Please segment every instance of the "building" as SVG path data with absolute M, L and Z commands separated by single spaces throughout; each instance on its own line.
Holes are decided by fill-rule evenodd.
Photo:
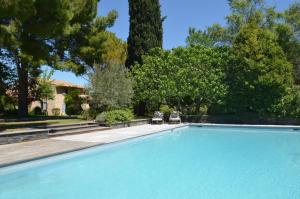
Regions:
M 61 80 L 52 80 L 51 83 L 53 86 L 54 95 L 54 99 L 52 100 L 48 100 L 43 102 L 43 111 L 47 112 L 48 115 L 62 115 L 60 116 L 66 115 L 66 113 L 65 94 L 67 94 L 72 90 L 79 90 L 81 94 L 80 96 L 84 98 L 88 96 L 85 95 L 85 89 L 84 87 Z M 40 107 L 41 109 L 41 102 L 39 101 L 34 101 L 30 104 L 29 109 L 29 111 L 33 111 L 36 107 Z M 83 111 L 84 110 L 89 109 L 89 105 L 87 104 L 82 104 Z

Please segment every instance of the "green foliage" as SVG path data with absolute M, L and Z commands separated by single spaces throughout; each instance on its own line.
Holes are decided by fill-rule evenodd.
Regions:
M 226 99 L 223 103 L 212 104 L 208 108 L 208 113 L 215 113 L 221 112 L 228 113 L 236 113 L 240 114 L 252 112 L 255 114 L 277 114 L 277 116 L 296 116 L 298 111 L 298 94 L 293 87 L 292 83 L 300 84 L 300 3 L 296 2 L 283 12 L 279 12 L 273 7 L 267 7 L 265 0 L 228 0 L 232 12 L 227 17 L 227 24 L 225 27 L 215 26 L 209 27 L 203 31 L 190 28 L 190 33 L 186 41 L 188 46 L 205 46 L 210 47 L 220 45 L 222 46 L 227 45 L 231 50 L 230 57 L 227 57 L 227 64 L 224 64 L 226 81 L 225 83 L 229 88 Z M 198 107 L 192 106 L 191 112 L 199 112 Z M 293 70 L 293 76 L 291 76 L 291 63 Z
M 104 52 L 103 59 L 103 64 L 106 65 L 109 63 L 111 63 L 119 65 L 124 65 L 127 57 L 127 43 L 117 37 L 116 36 L 114 33 L 108 32 L 104 32 L 104 33 L 106 36 L 106 40 L 104 44 L 105 54 Z
M 33 70 L 38 70 L 41 65 L 46 64 L 56 69 L 72 71 L 78 74 L 83 74 L 88 68 L 93 66 L 94 62 L 102 59 L 103 49 L 101 46 L 104 42 L 105 38 L 102 34 L 104 30 L 112 25 L 117 15 L 115 11 L 111 12 L 107 17 L 97 17 L 97 8 L 98 0 L 33 0 L 19 1 L 15 0 L 7 1 L 1 1 L 0 8 L 0 46 L 1 52 L 6 52 L 6 59 L 10 59 L 14 68 L 18 75 L 18 91 L 19 95 L 18 107 L 20 116 L 26 116 L 28 109 L 28 89 L 29 85 L 28 73 Z
M 170 116 L 170 113 L 175 109 L 168 107 L 170 106 L 163 104 L 165 105 L 161 105 L 159 108 L 159 111 L 165 114 L 169 114 Z
M 94 120 L 96 118 L 100 111 L 93 108 L 90 108 L 90 109 L 82 111 L 81 115 L 83 119 L 88 120 Z
M 2 114 L 9 110 L 14 109 L 14 101 L 12 96 L 8 95 L 8 90 L 12 90 L 14 85 L 15 77 L 15 75 L 11 67 L 9 67 L 7 63 L 1 63 L 0 61 L 0 114 Z
M 116 110 L 105 112 L 103 112 L 97 116 L 96 121 L 100 123 L 106 122 L 105 123 L 109 126 L 118 122 L 123 122 L 130 121 L 134 119 L 134 116 L 131 110 L 127 109 L 122 109 L 124 110 Z
M 53 100 L 54 98 L 54 92 L 53 87 L 51 83 L 51 78 L 54 73 L 54 70 L 52 70 L 48 72 L 48 70 L 45 70 L 41 76 L 38 80 L 37 93 L 37 97 L 40 101 L 49 100 Z
M 259 22 L 263 23 L 263 18 L 266 13 L 267 10 L 265 6 L 265 0 L 228 0 L 232 13 L 228 16 L 227 17 L 228 31 L 232 38 L 233 39 L 239 31 L 243 25 L 244 25 L 250 22 L 249 21 L 254 19 L 259 21 Z
M 90 75 L 90 79 L 89 92 L 92 98 L 92 102 L 93 108 L 104 111 L 123 108 L 127 108 L 131 104 L 131 100 L 133 96 L 133 81 L 127 69 L 121 65 L 111 64 L 105 67 L 97 67 L 95 73 Z
M 147 56 L 144 56 L 143 65 L 136 65 L 132 70 L 136 81 L 135 90 L 135 101 L 144 101 L 160 105 L 166 103 L 172 106 L 176 106 L 179 111 L 188 112 L 193 105 L 197 106 L 199 111 L 201 104 L 206 104 L 209 106 L 213 103 L 220 103 L 225 95 L 226 93 L 226 87 L 223 83 L 224 75 L 223 67 L 228 59 L 228 49 L 224 48 L 207 48 L 196 46 L 198 47 L 178 48 L 168 51 L 157 49 Z
M 284 17 L 287 23 L 292 25 L 294 29 L 294 30 L 298 35 L 300 32 L 300 2 L 296 2 L 292 4 L 291 4 L 289 8 L 284 12 Z M 299 34 L 298 37 L 300 36 Z
M 212 26 L 207 28 L 207 30 L 201 31 L 202 30 L 197 30 L 194 28 L 190 28 L 188 37 L 186 39 L 187 46 L 196 46 L 213 47 L 217 45 L 223 45 L 227 43 L 228 38 L 227 33 L 225 28 L 218 24 L 213 24 Z
M 106 122 L 106 118 L 107 112 L 103 112 L 99 114 L 98 114 L 95 120 L 97 121 L 95 122 L 101 123 L 105 123 Z
M 288 88 L 292 87 L 292 74 L 291 65 L 287 60 L 284 53 L 277 42 L 277 38 L 275 34 L 266 29 L 260 28 L 257 24 L 253 22 L 242 27 L 234 41 L 233 48 L 233 54 L 234 56 L 232 62 L 227 69 L 227 80 L 230 89 L 229 102 L 230 106 L 236 111 L 240 113 L 248 112 L 267 113 L 271 111 L 272 106 L 276 105 L 284 96 Z
M 80 97 L 79 95 L 81 94 L 79 90 L 75 90 L 75 89 L 70 91 L 65 95 L 66 113 L 68 115 L 77 115 L 81 114 L 82 110 L 82 108 L 81 106 L 83 101 Z
M 38 116 L 43 115 L 43 113 L 42 108 L 38 107 L 35 107 L 31 113 L 29 114 L 31 115 Z
M 162 47 L 163 37 L 163 29 L 162 24 L 164 19 L 161 17 L 161 13 L 159 0 L 129 0 L 130 29 L 129 33 L 128 42 L 128 57 L 125 65 L 129 68 L 134 65 L 135 62 L 141 63 L 142 59 L 142 55 L 146 54 L 153 48 L 158 47 Z
M 294 117 L 299 118 L 300 116 L 300 91 L 299 87 L 294 87 L 287 90 L 287 94 L 279 101 L 279 103 L 274 106 L 273 107 L 272 112 L 278 117 Z
M 297 2 L 293 4 L 282 14 L 285 23 L 277 25 L 275 29 L 278 35 L 278 41 L 280 45 L 283 49 L 288 59 L 293 65 L 295 83 L 299 85 L 300 83 L 300 13 L 300 2 Z
M 164 120 L 168 121 L 170 115 L 173 110 L 174 112 L 174 108 L 172 108 L 167 105 L 162 105 L 159 107 L 159 111 L 163 113 L 164 115 Z
M 66 45 L 71 59 L 65 59 L 58 65 L 59 69 L 66 70 L 75 69 L 76 74 L 84 74 L 87 72 L 93 71 L 94 68 L 102 64 L 106 61 L 104 55 L 109 52 L 107 46 L 116 41 L 111 41 L 114 39 L 112 34 L 106 31 L 107 28 L 112 26 L 118 15 L 116 11 L 112 10 L 106 17 L 98 17 L 88 24 L 87 28 L 85 28 L 79 32 L 77 32 L 73 35 L 66 39 Z M 72 44 L 76 41 L 76 45 Z

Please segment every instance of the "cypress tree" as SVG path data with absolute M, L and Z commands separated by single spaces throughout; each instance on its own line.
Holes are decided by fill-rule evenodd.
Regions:
M 161 13 L 160 4 L 159 0 L 129 0 L 129 8 L 130 24 L 130 28 L 128 40 L 128 56 L 126 61 L 126 65 L 129 69 L 135 62 L 141 63 L 141 56 L 147 53 L 153 48 L 158 47 L 162 47 L 163 34 L 163 30 L 162 23 L 164 19 L 161 17 Z

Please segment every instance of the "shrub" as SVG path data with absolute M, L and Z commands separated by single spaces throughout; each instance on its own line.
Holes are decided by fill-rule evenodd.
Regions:
M 96 118 L 100 111 L 99 111 L 95 109 L 90 109 L 82 111 L 81 115 L 83 119 L 90 120 L 94 120 Z
M 208 111 L 208 107 L 205 105 L 201 105 L 203 106 L 200 106 L 199 110 L 199 114 L 202 115 L 206 115 Z
M 52 110 L 52 114 L 55 116 L 59 116 L 61 111 L 60 110 L 59 108 L 53 108 Z
M 79 96 L 80 95 L 80 91 L 78 90 L 72 90 L 67 94 L 65 95 L 66 111 L 67 115 L 78 115 L 82 112 L 82 108 L 81 105 L 83 101 Z
M 134 116 L 131 110 L 127 109 L 123 110 L 116 110 L 105 112 L 103 112 L 96 117 L 96 121 L 100 123 L 101 123 L 105 122 L 107 125 L 111 125 L 118 122 L 122 122 L 131 121 L 134 117 Z
M 162 112 L 164 115 L 164 119 L 167 121 L 168 120 L 171 113 L 174 109 L 169 107 L 168 105 L 161 105 L 159 109 L 161 113 Z
M 106 121 L 106 113 L 108 112 L 104 112 L 100 113 L 98 116 L 97 114 L 96 121 L 96 122 L 101 123 L 105 123 Z
M 288 90 L 285 96 L 281 99 L 279 103 L 272 107 L 271 112 L 272 113 L 276 115 L 274 116 L 281 117 L 290 117 L 299 118 L 300 116 L 300 88 L 298 87 L 293 87 Z
M 90 81 L 89 90 L 91 97 L 91 102 L 93 106 L 105 111 L 118 109 L 122 109 L 126 108 L 131 104 L 133 95 L 133 81 L 128 70 L 124 66 L 111 64 L 104 68 L 96 68 L 94 73 L 90 76 Z
M 41 108 L 39 107 L 35 107 L 32 112 L 33 115 L 42 115 L 43 113 Z

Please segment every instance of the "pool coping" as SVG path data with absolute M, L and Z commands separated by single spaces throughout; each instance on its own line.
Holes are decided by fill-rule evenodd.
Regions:
M 10 162 L 8 163 L 0 164 L 0 169 L 5 168 L 12 166 L 15 166 L 20 164 L 27 163 L 44 159 L 53 157 L 70 153 L 77 152 L 94 148 L 108 145 L 120 143 L 125 142 L 131 140 L 137 139 L 150 136 L 154 136 L 156 134 L 163 133 L 161 132 L 167 131 L 171 131 L 175 129 L 191 126 L 188 124 L 183 124 L 179 126 L 176 126 L 166 129 L 151 131 L 146 134 L 140 135 L 135 136 L 122 139 L 121 140 L 113 141 L 105 143 L 100 143 L 96 142 L 95 144 L 91 144 L 90 146 L 79 147 L 75 149 L 67 150 L 61 152 L 53 153 L 46 155 L 39 156 L 34 158 L 27 158 L 22 160 Z
M 168 131 L 185 127 L 193 126 L 210 127 L 224 127 L 245 128 L 266 128 L 287 129 L 293 129 L 300 130 L 300 126 L 292 125 L 259 125 L 237 124 L 224 124 L 202 123 L 186 123 L 179 126 L 176 126 L 165 129 L 151 131 L 146 134 L 133 136 L 134 137 L 129 137 L 119 140 L 104 143 L 94 142 L 96 143 L 89 146 L 78 147 L 74 149 L 68 150 L 63 151 L 40 156 L 33 158 L 26 158 L 22 160 L 14 161 L 8 163 L 0 164 L 0 169 L 21 164 L 35 161 L 53 157 L 70 153 L 75 152 L 77 152 L 89 149 L 107 145 L 120 143 L 135 139 L 138 139 L 144 137 L 153 136 L 153 135 L 161 133 L 165 131 Z
M 285 129 L 295 129 L 300 130 L 300 126 L 296 125 L 260 125 L 242 124 L 224 124 L 206 123 L 190 123 L 187 125 L 191 126 L 195 126 L 212 127 L 229 127 L 246 128 L 268 128 Z

